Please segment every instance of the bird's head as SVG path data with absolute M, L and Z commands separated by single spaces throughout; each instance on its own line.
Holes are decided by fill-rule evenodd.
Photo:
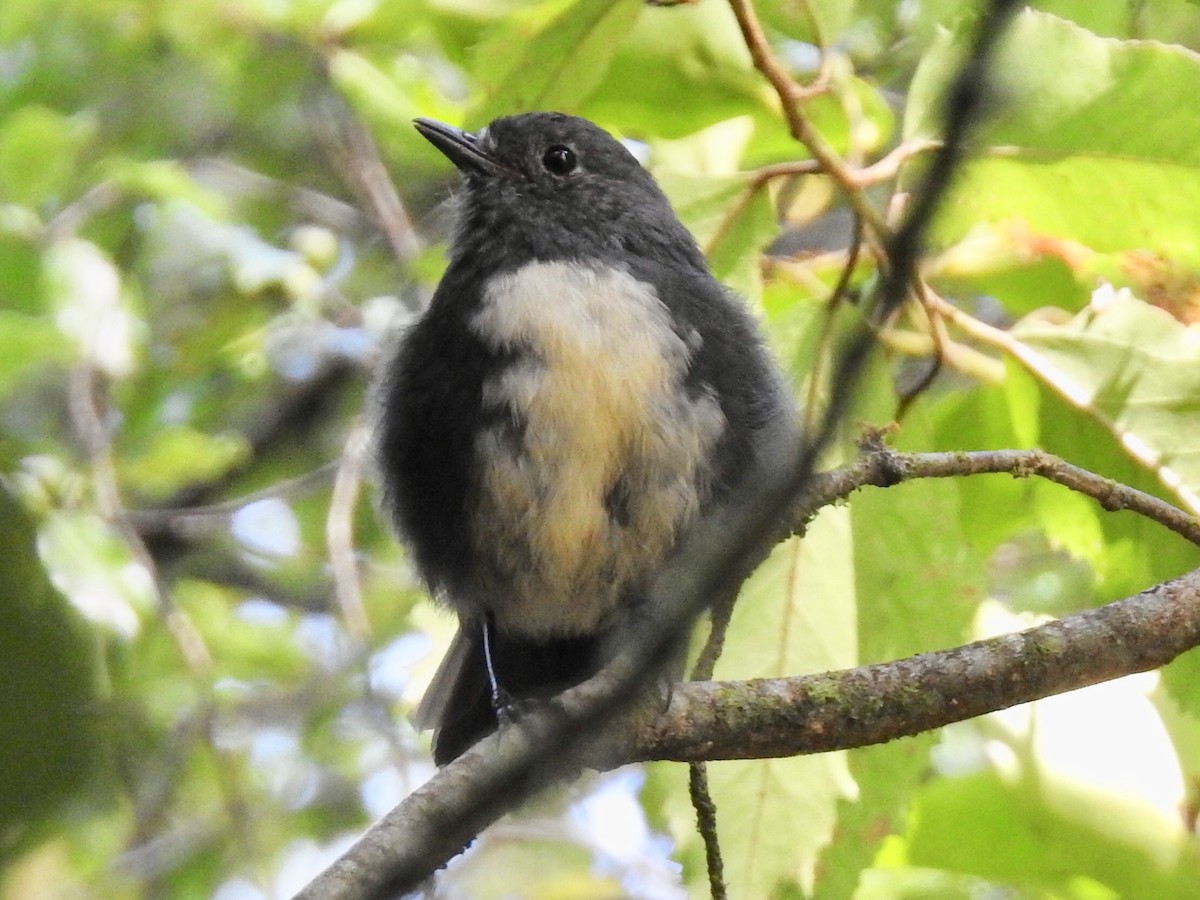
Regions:
M 703 264 L 693 240 L 650 175 L 622 143 L 586 119 L 557 113 L 535 112 L 497 119 L 474 134 L 432 120 L 416 119 L 415 127 L 464 174 L 466 186 L 455 254 L 487 252 L 490 247 L 504 247 L 508 253 L 542 259 L 626 256 L 630 254 L 682 257 L 681 262 Z

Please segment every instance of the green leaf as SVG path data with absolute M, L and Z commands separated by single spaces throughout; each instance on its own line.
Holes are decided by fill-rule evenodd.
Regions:
M 135 637 L 150 614 L 154 600 L 154 589 L 145 570 L 133 561 L 131 551 L 115 528 L 95 512 L 56 510 L 47 517 L 40 530 L 39 550 L 47 568 L 53 575 L 56 584 L 73 604 L 93 625 L 103 626 L 114 634 L 126 639 Z
M 960 515 L 959 481 L 930 479 L 881 490 L 859 491 L 849 502 L 853 533 L 855 595 L 858 599 L 859 658 L 865 663 L 890 660 L 963 642 L 978 604 L 985 593 L 983 561 L 963 532 Z M 822 853 L 818 896 L 851 896 L 860 872 L 870 865 L 884 838 L 902 831 L 911 793 L 927 775 L 929 752 L 936 738 L 931 733 L 911 739 L 852 751 L 848 759 L 858 790 L 857 797 L 840 801 L 834 841 Z M 856 409 L 856 418 L 886 422 L 893 400 L 883 365 L 876 365 Z M 928 448 L 930 441 L 928 418 L 918 408 L 906 420 L 900 436 L 906 446 Z
M 1047 306 L 1054 306 L 1074 311 L 1086 304 L 1097 279 L 1096 267 L 1111 258 L 1100 257 L 1077 242 L 1050 239 L 1029 233 L 1027 228 L 1015 222 L 995 224 L 980 223 L 955 244 L 925 263 L 925 274 L 942 294 L 961 298 L 991 297 L 1000 301 L 1010 316 L 1019 316 Z M 1113 264 L 1105 274 L 1113 282 L 1121 268 Z
M 1022 219 L 1033 232 L 1072 238 L 1100 252 L 1142 248 L 1200 268 L 1200 231 L 1196 227 L 1196 209 L 1200 207 L 1200 143 L 1195 142 L 1191 98 L 1200 95 L 1200 56 L 1178 46 L 1100 38 L 1071 23 L 1028 9 L 1014 20 L 991 70 L 999 74 L 995 103 L 973 139 L 974 157 L 963 167 L 936 221 L 933 237 L 941 245 L 961 239 L 977 222 Z M 943 35 L 923 61 L 913 83 L 904 124 L 905 138 L 936 138 L 941 134 L 942 96 L 974 30 L 969 25 Z M 918 164 L 906 166 L 904 183 L 911 188 Z
M 811 0 L 801 5 L 782 0 L 769 0 L 755 4 L 764 23 L 795 40 L 816 44 L 819 37 L 831 44 L 855 22 L 857 1 L 853 0 Z
M 1041 516 L 1056 503 L 1053 497 L 1038 500 L 1038 491 L 1061 493 L 1067 489 L 1049 485 L 1034 485 L 1030 491 L 1029 511 L 1038 527 L 1055 543 L 1078 547 L 1094 524 L 1099 526 L 1101 537 L 1098 552 L 1087 556 L 1097 579 L 1091 602 L 1103 602 L 1126 596 L 1194 568 L 1200 560 L 1196 546 L 1148 518 L 1129 512 L 1094 512 L 1089 519 L 1069 526 L 1076 534 L 1061 541 L 1054 528 L 1069 519 L 1059 514 L 1042 520 Z M 1024 400 L 1035 404 L 1036 418 L 1029 442 L 1088 470 L 1152 494 L 1166 493 L 1156 476 L 1130 455 L 1095 416 L 1065 400 L 1059 393 L 1014 363 L 1007 378 Z
M 36 826 L 87 785 L 105 756 L 100 730 L 97 645 L 82 621 L 50 583 L 37 555 L 34 526 L 12 495 L 0 485 L 0 535 L 5 551 L 5 565 L 0 568 L 0 594 L 5 624 L 0 629 L 0 679 L 6 695 L 0 706 L 0 851 L 0 864 L 36 836 Z
M 665 7 L 645 6 L 627 38 L 611 49 L 615 52 L 605 78 L 580 112 L 584 115 L 628 133 L 675 137 L 690 134 L 715 123 L 750 113 L 764 120 L 779 120 L 771 89 L 754 69 L 729 5 L 722 3 L 694 3 Z
M 41 227 L 33 216 L 16 215 L 11 217 L 17 221 L 5 222 L 3 212 L 13 212 L 23 208 L 9 207 L 0 214 L 0 304 L 5 310 L 15 313 L 36 314 L 44 311 L 44 298 L 41 281 L 42 267 L 42 258 L 33 236 L 20 233 L 26 231 L 35 231 Z M 5 225 L 10 226 L 11 230 L 6 230 Z
M 739 679 L 803 674 L 853 666 L 856 661 L 852 542 L 847 509 L 828 509 L 815 520 L 803 540 L 794 539 L 779 546 L 744 589 L 734 613 L 715 677 Z M 838 801 L 856 791 L 843 753 L 777 759 L 710 763 L 709 780 L 720 816 L 722 845 L 731 897 L 765 897 L 812 885 L 818 854 L 834 833 Z M 682 853 L 700 853 L 695 834 L 679 837 Z
M 744 587 L 735 608 L 715 677 L 733 679 L 795 675 L 853 666 L 856 662 L 855 605 L 849 513 L 844 509 L 826 509 L 812 522 L 803 540 L 793 539 L 779 545 Z M 838 801 L 855 791 L 844 753 L 832 753 L 781 759 L 713 762 L 707 767 L 710 786 L 717 808 L 726 876 L 732 897 L 790 896 L 799 886 L 812 887 L 818 854 L 834 833 Z M 688 802 L 682 767 L 654 766 L 650 768 L 651 792 L 665 795 L 659 810 L 677 841 L 687 880 L 698 893 L 705 882 L 704 855 Z
M 1199 561 L 1194 545 L 1147 518 L 1129 512 L 1107 513 L 1093 500 L 1038 478 L 1015 478 L 1005 475 L 986 475 L 956 480 L 962 499 L 959 512 L 963 538 L 987 556 L 1007 543 L 1020 552 L 1018 572 L 1004 563 L 997 573 L 1003 583 L 997 585 L 1017 606 L 1061 613 L 1120 598 L 1194 567 Z M 1130 455 L 1092 412 L 1069 403 L 1053 386 L 1013 361 L 1003 387 L 957 392 L 935 400 L 929 407 L 937 427 L 928 449 L 953 451 L 1040 447 L 1086 469 L 1144 491 L 1164 493 L 1153 474 Z M 1094 585 L 1078 568 L 1085 561 L 1094 575 Z M 1069 558 L 1050 556 L 1065 550 Z
M 721 178 L 664 175 L 658 179 L 680 218 L 693 234 L 707 254 L 714 276 L 757 304 L 761 294 L 760 258 L 763 251 L 780 229 L 767 191 L 759 190 L 752 195 L 747 191 L 751 181 L 746 175 Z
M 198 580 L 186 580 L 176 588 L 177 601 L 202 635 L 214 661 L 213 681 L 227 678 L 250 682 L 268 679 L 286 684 L 294 683 L 310 672 L 310 663 L 295 639 L 298 616 L 279 608 L 277 616 L 247 616 L 235 605 L 236 595 L 227 589 Z
M 1194 649 L 1176 658 L 1162 670 L 1162 682 L 1170 697 L 1184 714 L 1188 727 L 1193 730 L 1197 722 L 1200 722 L 1200 650 Z M 1187 751 L 1195 755 L 1200 744 L 1194 732 L 1188 735 L 1192 739 L 1181 747 L 1181 752 Z
M 107 159 L 102 167 L 105 177 L 126 192 L 142 197 L 165 201 L 180 201 L 193 205 L 214 218 L 228 212 L 216 192 L 203 187 L 182 164 L 173 160 L 159 160 L 145 161 L 119 157 Z
M 936 742 L 935 734 L 929 733 L 884 744 L 854 749 L 848 754 L 851 775 L 858 787 L 857 796 L 839 802 L 837 814 L 837 828 L 830 843 L 821 853 L 813 896 L 824 898 L 847 898 L 860 896 L 856 891 L 863 873 L 874 861 L 884 841 L 892 835 L 903 832 L 914 789 L 928 776 L 930 750 Z
M 147 443 L 121 458 L 120 473 L 122 480 L 134 486 L 139 494 L 153 500 L 165 497 L 174 491 L 195 483 L 207 483 L 247 458 L 249 449 L 245 439 L 232 433 L 209 435 L 187 426 L 178 425 L 158 428 L 148 438 Z
M 410 128 L 412 119 L 421 113 L 418 107 L 398 83 L 364 55 L 345 49 L 338 49 L 330 55 L 328 63 L 330 76 L 335 85 L 342 91 L 375 122 Z M 413 146 L 418 145 L 414 139 Z
M 64 362 L 70 360 L 70 355 L 65 349 L 58 330 L 43 317 L 35 317 L 0 309 L 0 397 L 6 394 L 17 384 L 37 372 L 40 364 L 52 361 Z
M 24 204 L 35 208 L 54 201 L 60 201 L 77 173 L 80 153 L 94 133 L 93 123 L 85 116 L 68 116 L 47 107 L 34 105 L 18 109 L 0 123 L 0 201 Z
M 979 554 L 981 571 L 983 558 L 991 557 L 992 589 L 1017 608 L 1062 614 L 1094 605 L 1093 572 L 1105 572 L 1112 564 L 1104 529 L 1107 516 L 1092 499 L 1038 478 L 1016 478 L 999 474 L 957 479 L 953 482 L 960 499 L 957 518 L 960 538 Z M 1039 446 L 1043 414 L 1053 415 L 1053 410 L 1042 403 L 1039 385 L 1015 364 L 1003 387 L 979 387 L 970 391 L 957 391 L 935 401 L 929 407 L 936 429 L 924 449 L 947 451 L 1021 449 Z M 992 555 L 1006 544 L 1002 559 Z M 905 445 L 911 445 L 902 432 Z
M 1038 833 L 1040 823 L 1023 815 L 997 776 L 988 771 L 958 778 L 941 778 L 930 783 L 919 794 L 909 852 L 910 861 L 915 865 L 943 868 L 953 871 L 968 872 L 1003 881 L 1011 877 L 1017 878 L 1045 853 L 1046 839 Z M 1068 871 L 1077 871 L 1073 865 Z
M 856 586 L 860 601 L 859 624 L 861 656 L 866 663 L 893 659 L 963 642 L 978 604 L 985 595 L 982 557 L 973 551 L 960 523 L 960 486 L 966 479 L 926 479 L 884 490 L 867 489 L 856 494 L 850 502 L 854 531 Z M 897 443 L 903 449 L 927 448 L 931 442 L 929 419 L 918 408 L 906 418 Z
M 612 58 L 641 13 L 641 6 L 624 0 L 550 0 L 510 16 L 510 25 L 479 48 L 474 69 L 486 97 L 468 119 L 481 125 L 498 116 L 531 110 L 576 111 L 602 80 Z
M 74 343 L 80 356 L 110 375 L 117 377 L 128 375 L 136 368 L 138 348 L 146 330 L 122 284 L 122 272 L 112 259 L 92 242 L 71 237 L 53 244 L 44 257 L 43 285 L 47 298 L 56 308 L 56 322 L 61 332 Z
M 1191 898 L 1200 869 L 1200 858 L 1177 808 L 1185 792 L 1184 777 L 1166 731 L 1146 695 L 1147 676 L 1134 676 L 994 714 L 971 725 L 959 726 L 961 766 L 971 757 L 988 768 L 966 776 L 936 778 L 919 791 L 908 848 L 910 862 L 1073 896 L 1072 883 L 1083 878 L 1105 886 L 1118 897 Z M 953 746 L 945 745 L 948 760 L 955 755 Z M 972 731 L 978 748 L 969 750 Z
M 1102 36 L 1123 38 L 1130 37 L 1130 27 L 1135 24 L 1138 17 L 1127 1 L 1106 3 L 1096 3 L 1091 0 L 1040 0 L 1030 6 L 1042 11 L 1071 21 L 1078 25 Z
M 1156 473 L 1164 485 L 1192 510 L 1200 513 L 1200 336 L 1166 314 L 1133 298 L 1127 291 L 1098 293 L 1093 305 L 1063 325 L 1051 324 L 1029 317 L 1012 328 L 1017 358 L 1050 388 L 1090 416 L 1116 439 L 1141 465 Z

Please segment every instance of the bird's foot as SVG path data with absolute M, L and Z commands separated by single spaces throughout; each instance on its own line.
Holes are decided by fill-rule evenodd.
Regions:
M 517 698 L 502 688 L 497 687 L 492 696 L 492 705 L 500 727 L 505 727 L 514 723 L 534 709 L 537 701 L 529 698 Z

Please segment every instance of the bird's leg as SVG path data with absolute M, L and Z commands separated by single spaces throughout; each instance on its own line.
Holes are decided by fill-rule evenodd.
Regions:
M 514 699 L 500 684 L 495 667 L 492 650 L 492 630 L 494 626 L 494 615 L 489 611 L 482 622 L 482 632 L 484 659 L 491 691 L 491 701 L 499 725 L 503 726 L 509 724 L 515 719 L 516 705 Z

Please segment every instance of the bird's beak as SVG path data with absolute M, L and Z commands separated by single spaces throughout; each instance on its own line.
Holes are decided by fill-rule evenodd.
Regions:
M 473 134 L 431 119 L 418 118 L 413 121 L 416 129 L 454 164 L 461 171 L 465 174 L 497 175 L 507 171 L 506 167 L 484 148 L 480 135 Z

